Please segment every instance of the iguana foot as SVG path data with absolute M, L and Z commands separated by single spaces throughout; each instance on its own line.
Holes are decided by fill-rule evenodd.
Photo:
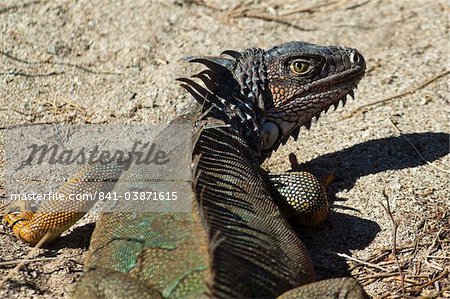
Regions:
M 31 210 L 29 202 L 20 200 L 18 201 L 11 202 L 5 205 L 4 211 L 4 215 L 3 219 L 7 224 L 13 231 L 16 237 L 26 242 L 31 243 L 27 239 L 22 237 L 22 233 L 25 232 L 27 224 L 33 217 L 33 213 Z
M 284 215 L 303 225 L 313 226 L 318 224 L 324 220 L 328 215 L 329 209 L 329 204 L 326 195 L 325 189 L 316 177 L 310 173 L 306 172 L 289 172 L 285 173 L 271 173 L 264 175 L 264 179 L 269 187 L 272 196 L 279 206 Z
M 34 246 L 47 234 L 47 238 L 44 243 L 49 243 L 58 237 L 64 231 L 83 215 L 85 213 L 69 212 L 32 212 L 29 203 L 25 201 L 17 201 L 10 204 L 5 208 L 5 213 L 4 220 L 13 231 L 14 235 L 22 241 Z
M 32 246 L 36 245 L 46 234 L 48 231 L 48 236 L 44 243 L 49 243 L 58 237 L 63 231 L 67 229 L 67 226 L 58 226 L 58 221 L 47 221 L 44 219 L 51 219 L 55 218 L 48 213 L 44 213 L 22 212 L 18 213 L 14 212 L 6 215 L 4 219 L 10 228 L 12 228 L 14 235 L 22 241 L 28 243 Z
M 69 200 L 71 195 L 78 194 L 96 194 L 96 192 L 101 191 L 112 183 L 116 182 L 122 171 L 124 166 L 121 164 L 101 164 L 87 165 L 83 167 L 58 190 L 58 194 L 62 195 L 63 200 L 53 201 L 54 200 L 43 201 L 36 212 L 31 212 L 27 201 L 15 201 L 7 210 L 5 220 L 19 239 L 34 246 L 46 235 L 45 243 L 50 243 L 70 227 L 84 215 L 87 210 L 95 204 L 97 198 L 91 197 L 95 200 L 81 201 L 73 201 Z

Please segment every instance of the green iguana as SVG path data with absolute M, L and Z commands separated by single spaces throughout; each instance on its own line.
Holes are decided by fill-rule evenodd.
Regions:
M 195 111 L 178 118 L 175 123 L 192 123 L 192 197 L 191 212 L 106 213 L 101 215 L 93 234 L 85 266 L 86 272 L 72 294 L 77 298 L 367 298 L 362 288 L 353 278 L 339 278 L 315 282 L 313 267 L 308 253 L 297 235 L 288 223 L 286 216 L 295 216 L 298 221 L 313 224 L 322 221 L 329 211 L 324 189 L 313 175 L 305 172 L 278 174 L 268 174 L 259 167 L 265 159 L 291 136 L 297 139 L 301 125 L 310 128 L 312 118 L 345 100 L 347 95 L 353 96 L 353 90 L 365 73 L 365 60 L 355 49 L 331 46 L 323 47 L 303 42 L 289 42 L 267 50 L 249 49 L 242 52 L 226 51 L 219 57 L 189 57 L 188 61 L 204 64 L 207 69 L 194 76 L 200 83 L 184 78 L 178 79 L 200 104 Z M 35 245 L 45 234 L 49 240 L 54 239 L 81 217 L 81 212 L 62 212 L 11 213 L 5 217 L 18 237 Z M 145 167 L 132 174 L 122 174 L 120 167 L 110 165 L 94 166 L 85 169 L 63 186 L 61 192 L 93 192 L 106 180 L 118 180 L 116 188 L 125 191 L 130 188 L 126 183 L 138 178 L 143 188 L 153 183 L 146 179 Z M 85 182 L 98 182 L 87 187 Z

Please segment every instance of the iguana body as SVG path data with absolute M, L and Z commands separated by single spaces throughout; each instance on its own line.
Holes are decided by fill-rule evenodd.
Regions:
M 313 269 L 308 253 L 280 210 L 296 213 L 311 223 L 324 218 L 325 196 L 314 177 L 306 173 L 269 177 L 259 168 L 262 161 L 291 136 L 297 137 L 301 125 L 309 126 L 311 119 L 350 94 L 363 75 L 365 66 L 362 56 L 352 49 L 332 47 L 322 47 L 300 42 L 292 42 L 268 50 L 250 49 L 242 53 L 226 51 L 233 59 L 221 57 L 193 57 L 190 61 L 204 63 L 209 68 L 197 75 L 206 88 L 188 79 L 181 79 L 183 86 L 202 104 L 200 114 L 193 113 L 179 120 L 193 123 L 193 174 L 192 211 L 188 213 L 110 213 L 102 215 L 93 234 L 86 264 L 86 273 L 73 295 L 78 298 L 92 297 L 143 298 L 198 298 L 203 297 L 224 298 L 273 297 L 291 298 L 365 298 L 362 288 L 350 279 L 336 279 L 315 284 Z M 35 220 L 28 215 L 9 217 L 10 223 L 17 223 L 15 230 L 20 237 L 34 241 L 38 239 L 33 221 L 45 222 L 44 218 L 34 215 Z M 80 174 L 83 182 L 95 173 L 95 169 Z M 144 168 L 134 175 L 146 184 Z M 65 188 L 79 190 L 84 186 L 78 181 Z M 294 177 L 297 185 L 283 183 Z M 62 225 L 58 223 L 54 234 L 60 233 Z M 318 201 L 320 210 L 313 205 Z

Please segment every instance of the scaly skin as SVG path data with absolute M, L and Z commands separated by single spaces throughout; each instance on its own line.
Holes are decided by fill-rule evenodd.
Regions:
M 336 47 L 323 47 L 301 42 L 291 42 L 268 50 L 250 49 L 243 52 L 225 51 L 232 58 L 218 57 L 192 57 L 187 60 L 205 64 L 208 69 L 196 75 L 204 84 L 205 88 L 189 79 L 180 79 L 183 85 L 201 105 L 201 114 L 193 113 L 176 121 L 193 122 L 193 191 L 189 199 L 192 203 L 192 213 L 142 213 L 137 215 L 114 213 L 102 215 L 94 232 L 86 264 L 86 274 L 75 290 L 74 298 L 92 297 L 105 298 L 112 294 L 120 298 L 198 298 L 202 297 L 225 298 L 235 297 L 300 298 L 365 298 L 364 290 L 352 279 L 336 279 L 314 283 L 314 272 L 308 253 L 280 210 L 297 217 L 299 221 L 314 224 L 326 217 L 328 209 L 325 193 L 315 177 L 307 173 L 274 175 L 265 173 L 259 165 L 292 135 L 296 139 L 301 126 L 309 127 L 312 118 L 353 94 L 352 90 L 363 76 L 365 68 L 364 59 L 356 50 Z M 37 227 L 61 217 L 61 213 L 50 213 L 43 217 L 38 214 L 10 214 L 7 218 L 18 236 L 33 244 L 44 234 Z M 133 175 L 142 179 L 145 188 L 152 184 L 146 177 L 146 168 L 136 168 Z M 67 224 L 58 223 L 49 228 L 53 240 Z M 83 182 L 70 182 L 65 188 L 69 190 L 83 190 Z M 96 172 L 94 168 L 80 174 L 80 180 L 89 180 Z M 129 187 L 120 178 L 117 189 L 125 192 Z M 70 213 L 70 223 L 76 218 Z

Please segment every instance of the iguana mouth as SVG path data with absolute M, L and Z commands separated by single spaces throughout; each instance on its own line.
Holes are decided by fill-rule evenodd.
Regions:
M 341 102 L 343 108 L 346 104 L 349 95 L 355 101 L 355 94 L 354 90 L 357 89 L 357 84 L 364 75 L 363 71 L 354 76 L 355 80 L 355 84 L 347 84 L 350 82 L 343 82 L 343 84 L 337 84 L 334 88 L 323 91 L 311 92 L 306 95 L 311 100 L 316 99 L 321 102 L 323 106 L 313 113 L 307 113 L 309 108 L 306 104 L 302 110 L 306 112 L 303 118 L 294 118 L 284 111 L 277 108 L 267 111 L 266 116 L 266 122 L 263 128 L 271 128 L 270 132 L 265 132 L 271 136 L 264 136 L 266 142 L 263 142 L 263 149 L 272 151 L 277 149 L 280 144 L 285 144 L 291 135 L 296 140 L 297 140 L 301 126 L 309 130 L 313 119 L 318 120 L 323 112 L 326 114 L 333 105 L 335 111 Z M 298 96 L 291 100 L 293 101 L 300 112 L 301 110 L 299 104 L 306 97 L 298 97 Z

